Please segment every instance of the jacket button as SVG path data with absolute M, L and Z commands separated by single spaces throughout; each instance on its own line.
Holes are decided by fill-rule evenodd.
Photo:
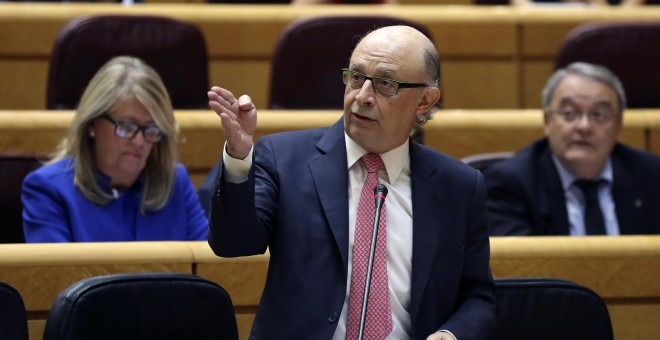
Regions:
M 333 312 L 328 318 L 328 322 L 330 323 L 334 323 L 336 322 L 338 318 L 338 314 L 335 312 Z

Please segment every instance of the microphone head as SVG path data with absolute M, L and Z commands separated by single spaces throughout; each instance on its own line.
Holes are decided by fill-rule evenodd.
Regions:
M 374 195 L 375 197 L 382 196 L 382 198 L 385 198 L 387 196 L 388 192 L 388 190 L 385 185 L 381 184 L 378 184 L 374 189 Z
M 388 192 L 387 188 L 382 184 L 378 184 L 374 189 L 374 196 L 376 209 L 380 209 L 383 205 L 385 201 L 386 196 Z

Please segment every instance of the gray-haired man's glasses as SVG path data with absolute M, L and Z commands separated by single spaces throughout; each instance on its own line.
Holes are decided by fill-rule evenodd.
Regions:
M 555 114 L 567 123 L 573 123 L 582 120 L 583 116 L 586 115 L 589 121 L 594 124 L 602 125 L 608 123 L 613 120 L 616 115 L 615 113 L 609 110 L 601 109 L 603 110 L 595 110 L 586 112 L 582 112 L 576 109 L 577 108 L 568 107 L 564 108 L 561 108 L 557 110 L 548 110 L 545 112 Z
M 370 77 L 360 72 L 352 71 L 347 68 L 341 69 L 343 82 L 346 85 L 354 89 L 357 89 L 362 87 L 366 80 L 371 80 L 373 90 L 377 93 L 388 96 L 395 96 L 401 88 L 413 88 L 428 87 L 428 84 L 420 83 L 406 83 L 386 78 L 376 77 Z

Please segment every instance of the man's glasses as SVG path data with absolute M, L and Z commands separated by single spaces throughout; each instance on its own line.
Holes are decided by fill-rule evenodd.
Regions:
M 401 88 L 417 88 L 430 86 L 428 84 L 420 83 L 406 83 L 386 78 L 376 77 L 370 77 L 360 72 L 352 71 L 347 68 L 341 69 L 343 82 L 346 85 L 354 89 L 357 89 L 362 87 L 366 80 L 371 80 L 373 90 L 377 93 L 388 96 L 395 96 Z
M 136 124 L 132 123 L 117 121 L 112 118 L 108 113 L 103 113 L 100 117 L 104 118 L 115 125 L 115 135 L 120 138 L 125 139 L 131 139 L 141 130 L 145 141 L 152 143 L 158 143 L 162 139 L 163 133 L 158 127 L 154 126 L 140 126 Z
M 594 124 L 601 125 L 608 123 L 615 117 L 615 113 L 609 110 L 605 109 L 596 110 L 585 112 L 578 111 L 576 108 L 570 107 L 565 107 L 558 110 L 549 110 L 548 113 L 553 113 L 558 116 L 567 123 L 573 123 L 581 120 L 586 113 L 589 121 Z

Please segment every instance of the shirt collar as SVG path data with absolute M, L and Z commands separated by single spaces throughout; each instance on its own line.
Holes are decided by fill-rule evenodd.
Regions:
M 405 165 L 409 159 L 409 139 L 405 139 L 407 140 L 401 145 L 380 155 L 382 159 L 386 169 L 389 184 L 394 184 L 401 173 Z M 347 168 L 349 169 L 357 163 L 361 157 L 368 153 L 366 150 L 353 140 L 344 132 L 345 136 L 347 155 Z
M 556 155 L 552 154 L 552 159 L 558 171 L 559 175 L 564 191 L 568 190 L 578 178 L 571 173 L 561 162 Z M 611 159 L 608 158 L 601 172 L 596 179 L 599 180 L 604 180 L 609 183 L 613 183 L 613 175 Z

